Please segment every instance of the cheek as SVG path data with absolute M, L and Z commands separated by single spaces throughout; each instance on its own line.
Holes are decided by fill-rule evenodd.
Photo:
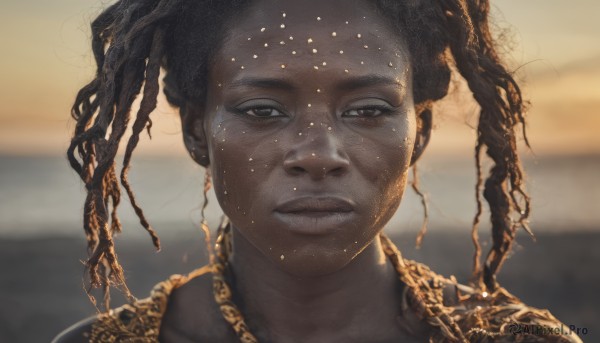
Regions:
M 240 219 L 245 217 L 248 222 L 252 222 L 251 213 L 256 210 L 252 207 L 257 205 L 256 199 L 260 196 L 260 187 L 264 182 L 268 182 L 271 172 L 275 166 L 273 156 L 277 155 L 274 151 L 277 145 L 278 135 L 272 135 L 267 136 L 259 135 L 250 128 L 233 119 L 225 120 L 216 118 L 212 128 L 209 146 L 211 153 L 211 163 L 214 187 L 219 203 L 227 216 L 234 221 L 241 224 Z

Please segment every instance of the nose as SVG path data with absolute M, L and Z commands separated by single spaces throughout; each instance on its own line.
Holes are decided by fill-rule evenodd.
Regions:
M 325 126 L 312 128 L 302 136 L 302 141 L 294 145 L 285 155 L 283 165 L 287 173 L 296 176 L 308 174 L 311 179 L 318 180 L 330 176 L 340 176 L 348 172 L 350 161 L 335 133 L 335 129 Z

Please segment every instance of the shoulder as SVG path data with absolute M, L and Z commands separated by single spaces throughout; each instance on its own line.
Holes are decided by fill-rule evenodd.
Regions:
M 51 343 L 85 343 L 89 342 L 89 335 L 90 335 L 93 323 L 97 320 L 95 316 L 83 320 L 75 324 L 61 332 L 57 337 L 53 339 Z
M 160 328 L 160 341 L 169 342 L 233 342 L 237 341 L 235 334 L 228 323 L 224 320 L 221 311 L 214 298 L 212 274 L 208 272 L 196 275 L 185 283 L 173 290 Z
M 414 280 L 419 280 L 418 292 L 421 299 L 427 299 L 427 306 L 438 311 L 442 316 L 447 314 L 470 342 L 537 342 L 541 341 L 551 343 L 578 343 L 582 342 L 576 333 L 570 331 L 569 327 L 556 318 L 546 309 L 541 309 L 529 306 L 504 288 L 499 286 L 492 292 L 486 292 L 476 288 L 458 283 L 454 277 L 446 278 L 433 272 L 426 266 L 410 260 L 405 260 L 405 264 Z M 443 341 L 442 337 L 434 336 L 434 341 Z M 408 303 L 415 302 L 407 298 Z
M 132 338 L 146 342 L 176 342 L 180 343 L 189 342 L 214 342 L 214 339 L 207 339 L 203 337 L 222 337 L 214 335 L 229 328 L 225 324 L 220 311 L 212 299 L 212 275 L 208 266 L 195 270 L 187 276 L 179 275 L 174 275 L 154 287 L 149 297 L 141 299 L 79 322 L 67 329 L 55 338 L 51 343 L 68 343 L 87 342 L 94 343 L 119 342 L 123 337 Z M 219 320 L 223 323 L 219 326 Z

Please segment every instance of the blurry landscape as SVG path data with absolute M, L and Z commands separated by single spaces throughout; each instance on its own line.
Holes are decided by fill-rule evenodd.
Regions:
M 28 1 L 6 0 L 0 7 L 0 342 L 46 342 L 70 324 L 95 312 L 81 288 L 82 260 L 86 255 L 81 222 L 84 189 L 74 172 L 69 169 L 64 154 L 74 124 L 69 115 L 70 103 L 79 88 L 91 78 L 94 69 L 89 46 L 89 21 L 109 2 L 76 0 Z M 584 342 L 600 341 L 600 301 L 597 291 L 600 279 L 600 176 L 600 23 L 595 16 L 600 12 L 600 1 L 502 0 L 494 2 L 495 23 L 501 28 L 512 26 L 505 37 L 514 47 L 506 57 L 521 82 L 526 98 L 531 100 L 527 129 L 532 151 L 521 145 L 533 206 L 531 223 L 537 242 L 522 234 L 499 278 L 502 285 L 531 305 L 550 309 L 562 322 L 590 329 Z M 132 166 L 131 181 L 141 204 L 163 241 L 163 251 L 157 254 L 126 202 L 120 207 L 126 230 L 116 242 L 132 289 L 138 297 L 144 297 L 154 284 L 174 273 L 186 273 L 201 265 L 206 258 L 199 224 L 203 170 L 192 162 L 183 149 L 177 113 L 162 98 L 153 118 L 153 139 L 143 136 Z M 464 86 L 458 79 L 453 92 L 437 107 L 433 138 L 419 166 L 422 189 L 428 194 L 431 212 L 429 231 L 420 250 L 414 249 L 414 240 L 422 218 L 420 203 L 412 191 L 407 190 L 400 209 L 386 228 L 406 256 L 429 264 L 435 271 L 467 281 L 471 260 L 470 228 L 475 209 L 474 125 L 477 119 L 477 109 Z M 211 227 L 215 227 L 221 212 L 212 191 L 208 211 Z M 485 251 L 489 237 L 483 233 Z M 487 232 L 489 225 L 482 225 L 481 232 Z

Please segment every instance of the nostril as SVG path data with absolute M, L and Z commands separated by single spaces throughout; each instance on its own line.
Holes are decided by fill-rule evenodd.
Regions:
M 291 171 L 294 173 L 299 174 L 304 172 L 305 171 L 302 167 L 296 166 L 295 166 L 291 168 Z

